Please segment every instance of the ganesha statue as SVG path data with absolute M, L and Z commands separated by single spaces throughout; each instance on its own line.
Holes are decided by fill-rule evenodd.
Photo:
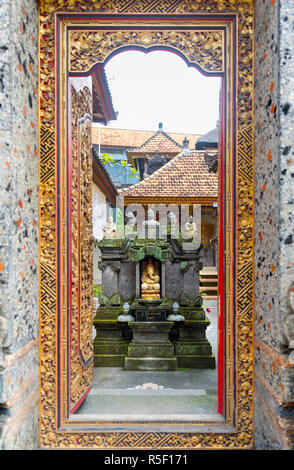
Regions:
M 143 263 L 143 270 L 141 280 L 141 295 L 142 299 L 151 300 L 160 299 L 160 280 L 158 266 L 158 262 L 152 260 L 150 257 L 147 262 Z

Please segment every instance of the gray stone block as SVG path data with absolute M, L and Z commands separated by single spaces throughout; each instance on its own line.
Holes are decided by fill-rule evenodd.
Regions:
M 123 301 L 128 301 L 134 298 L 136 294 L 136 263 L 131 262 L 127 263 L 121 262 L 121 268 L 119 272 L 119 290 L 121 297 Z
M 183 291 L 183 276 L 181 271 L 181 267 L 180 263 L 172 263 L 171 261 L 167 261 L 165 265 L 166 280 L 165 281 L 165 296 L 174 300 L 178 300 Z
M 103 269 L 102 274 L 102 293 L 108 297 L 109 298 L 118 293 L 118 272 L 114 271 L 111 266 L 108 265 Z

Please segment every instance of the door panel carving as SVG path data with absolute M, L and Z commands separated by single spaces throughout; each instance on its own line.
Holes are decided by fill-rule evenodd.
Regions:
M 92 264 L 93 260 L 92 239 L 92 136 L 92 93 L 86 85 L 77 91 L 72 84 L 70 87 L 71 99 L 71 157 L 69 161 L 69 172 L 71 187 L 69 193 L 69 217 L 71 228 L 69 248 L 71 267 L 68 274 L 69 280 L 69 336 L 71 345 L 70 376 L 70 411 L 74 410 L 91 385 L 93 374 L 92 312 Z

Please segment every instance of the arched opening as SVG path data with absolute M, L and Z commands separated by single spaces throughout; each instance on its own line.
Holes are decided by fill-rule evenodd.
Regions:
M 94 375 L 93 386 L 82 406 L 72 410 L 84 419 L 91 415 L 99 415 L 100 419 L 113 422 L 131 419 L 135 421 L 198 420 L 199 415 L 207 415 L 206 419 L 217 419 L 222 394 L 219 390 L 217 366 L 218 349 L 223 355 L 223 345 L 218 346 L 218 322 L 219 316 L 217 255 L 219 218 L 218 213 L 218 169 L 220 134 L 220 78 L 202 76 L 195 67 L 187 67 L 187 61 L 168 51 L 150 51 L 146 54 L 141 51 L 120 52 L 107 60 L 104 77 L 108 106 L 114 110 L 113 117 L 106 125 L 107 117 L 99 115 L 95 96 L 101 96 L 98 80 L 94 80 L 93 93 L 94 98 L 93 151 L 93 235 L 95 239 L 93 266 L 94 300 Z M 100 97 L 100 114 L 104 113 Z

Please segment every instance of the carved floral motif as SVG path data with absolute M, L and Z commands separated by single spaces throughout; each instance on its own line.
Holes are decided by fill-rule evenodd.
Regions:
M 108 56 L 116 50 L 128 44 L 130 46 L 139 46 L 146 49 L 158 46 L 163 46 L 172 47 L 183 53 L 186 58 L 192 63 L 196 64 L 206 72 L 222 72 L 224 67 L 223 61 L 224 39 L 223 31 L 148 31 L 130 31 L 125 30 L 121 31 L 71 31 L 70 36 L 70 72 L 83 72 L 88 71 L 97 63 L 103 63 Z

